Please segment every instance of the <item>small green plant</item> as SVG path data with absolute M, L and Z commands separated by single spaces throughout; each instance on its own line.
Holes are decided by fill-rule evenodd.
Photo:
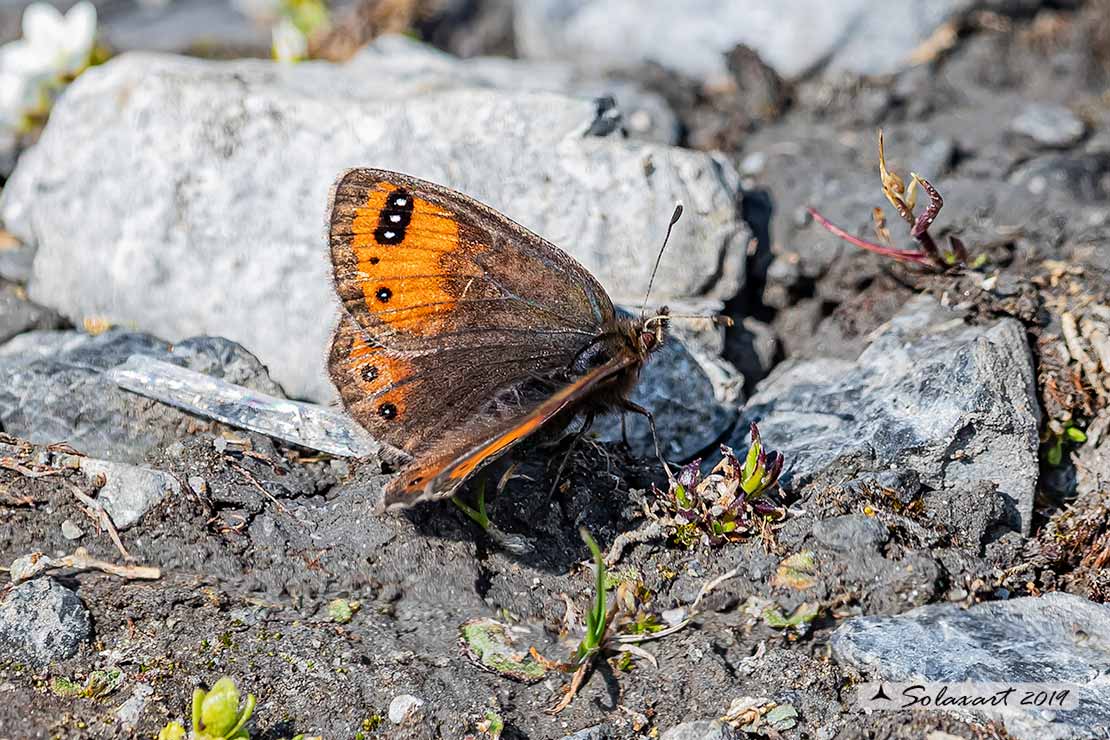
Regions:
M 1071 421 L 1061 424 L 1053 421 L 1046 430 L 1046 435 L 1042 443 L 1042 450 L 1043 458 L 1047 464 L 1053 467 L 1059 466 L 1063 461 L 1065 446 L 1080 445 L 1087 441 L 1087 435 Z
M 240 710 L 240 693 L 233 680 L 225 676 L 217 681 L 207 693 L 201 688 L 194 689 L 192 703 L 192 735 L 187 735 L 183 726 L 176 721 L 166 725 L 159 733 L 158 740 L 211 740 L 248 740 L 249 736 L 246 726 L 257 704 L 253 694 L 248 694 Z
M 681 469 L 665 494 L 656 490 L 656 499 L 661 509 L 661 518 L 669 524 L 672 540 L 685 547 L 692 548 L 700 542 L 715 545 L 742 539 L 760 518 L 782 519 L 786 512 L 771 498 L 784 465 L 784 457 L 778 451 L 767 451 L 763 445 L 757 425 L 752 422 L 750 429 L 752 444 L 742 464 L 730 447 L 721 445 L 722 460 L 707 476 L 701 476 L 701 459 L 695 460 Z
M 606 646 L 607 634 L 610 624 L 615 612 L 609 609 L 608 602 L 610 581 L 600 549 L 591 534 L 583 526 L 580 530 L 580 535 L 590 551 L 594 562 L 594 583 L 595 591 L 591 606 L 587 614 L 584 634 L 575 651 L 572 662 L 568 664 L 556 664 L 561 670 L 574 671 L 571 683 L 567 692 L 557 705 L 547 711 L 551 714 L 557 714 L 569 706 L 583 684 L 596 658 Z
M 492 740 L 499 740 L 504 730 L 504 722 L 500 715 L 495 711 L 491 709 L 486 712 L 484 719 L 477 724 L 477 729 Z
M 123 672 L 118 667 L 105 670 L 93 670 L 82 684 L 65 677 L 55 677 L 51 680 L 50 687 L 52 692 L 59 697 L 88 698 L 97 698 L 109 695 L 122 685 L 124 678 Z
M 458 495 L 451 497 L 451 502 L 453 503 L 482 529 L 488 532 L 491 526 L 491 522 L 487 512 L 486 501 L 486 479 L 482 478 L 478 484 L 476 506 L 472 507 L 462 501 Z
M 595 596 L 593 604 L 586 618 L 586 632 L 576 651 L 575 658 L 580 665 L 592 658 L 601 648 L 610 621 L 607 614 L 608 594 L 608 582 L 604 560 L 596 542 L 586 529 L 582 527 L 580 534 L 593 556 L 595 567 Z
M 361 607 L 361 603 L 356 600 L 350 600 L 342 598 L 336 598 L 329 602 L 326 609 L 327 616 L 330 621 L 340 624 L 348 624 Z

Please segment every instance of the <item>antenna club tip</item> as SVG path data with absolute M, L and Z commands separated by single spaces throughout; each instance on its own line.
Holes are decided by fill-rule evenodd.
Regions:
M 670 221 L 670 225 L 673 226 L 681 217 L 684 211 L 684 207 L 681 203 L 677 203 L 674 210 Z

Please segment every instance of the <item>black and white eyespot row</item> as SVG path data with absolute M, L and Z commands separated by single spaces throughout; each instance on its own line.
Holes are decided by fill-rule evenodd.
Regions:
M 386 199 L 386 204 L 380 213 L 378 226 L 374 233 L 375 238 L 378 243 L 384 245 L 395 245 L 401 243 L 404 239 L 406 230 L 410 223 L 413 211 L 413 198 L 406 190 L 399 188 L 389 193 Z

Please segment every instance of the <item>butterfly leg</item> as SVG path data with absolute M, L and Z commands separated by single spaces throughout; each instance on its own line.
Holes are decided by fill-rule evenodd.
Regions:
M 549 493 L 549 497 L 553 496 L 560 482 L 566 466 L 578 442 L 591 428 L 595 418 L 594 412 L 590 412 L 585 415 L 581 428 L 571 435 L 567 450 L 564 455 L 556 474 L 555 479 Z
M 653 413 L 649 410 L 627 399 L 623 399 L 621 403 L 621 410 L 634 413 L 644 416 L 647 420 L 651 431 L 656 454 L 658 459 L 662 465 L 669 481 L 674 482 L 674 478 L 671 469 L 662 454 Z M 624 419 L 622 413 L 622 429 Z

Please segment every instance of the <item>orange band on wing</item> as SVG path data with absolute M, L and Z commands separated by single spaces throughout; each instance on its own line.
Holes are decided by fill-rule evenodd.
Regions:
M 456 301 L 444 276 L 446 270 L 442 257 L 460 248 L 458 224 L 451 214 L 393 184 L 379 181 L 370 189 L 366 202 L 356 210 L 352 223 L 352 249 L 356 258 L 360 284 L 366 306 L 378 319 L 395 328 L 422 326 L 421 333 L 429 333 L 439 328 L 436 318 L 454 309 Z
M 466 477 L 484 461 L 496 455 L 506 448 L 535 431 L 546 419 L 542 417 L 535 416 L 527 419 L 522 423 L 481 448 L 475 453 L 454 468 L 449 475 L 449 480 L 460 480 Z

